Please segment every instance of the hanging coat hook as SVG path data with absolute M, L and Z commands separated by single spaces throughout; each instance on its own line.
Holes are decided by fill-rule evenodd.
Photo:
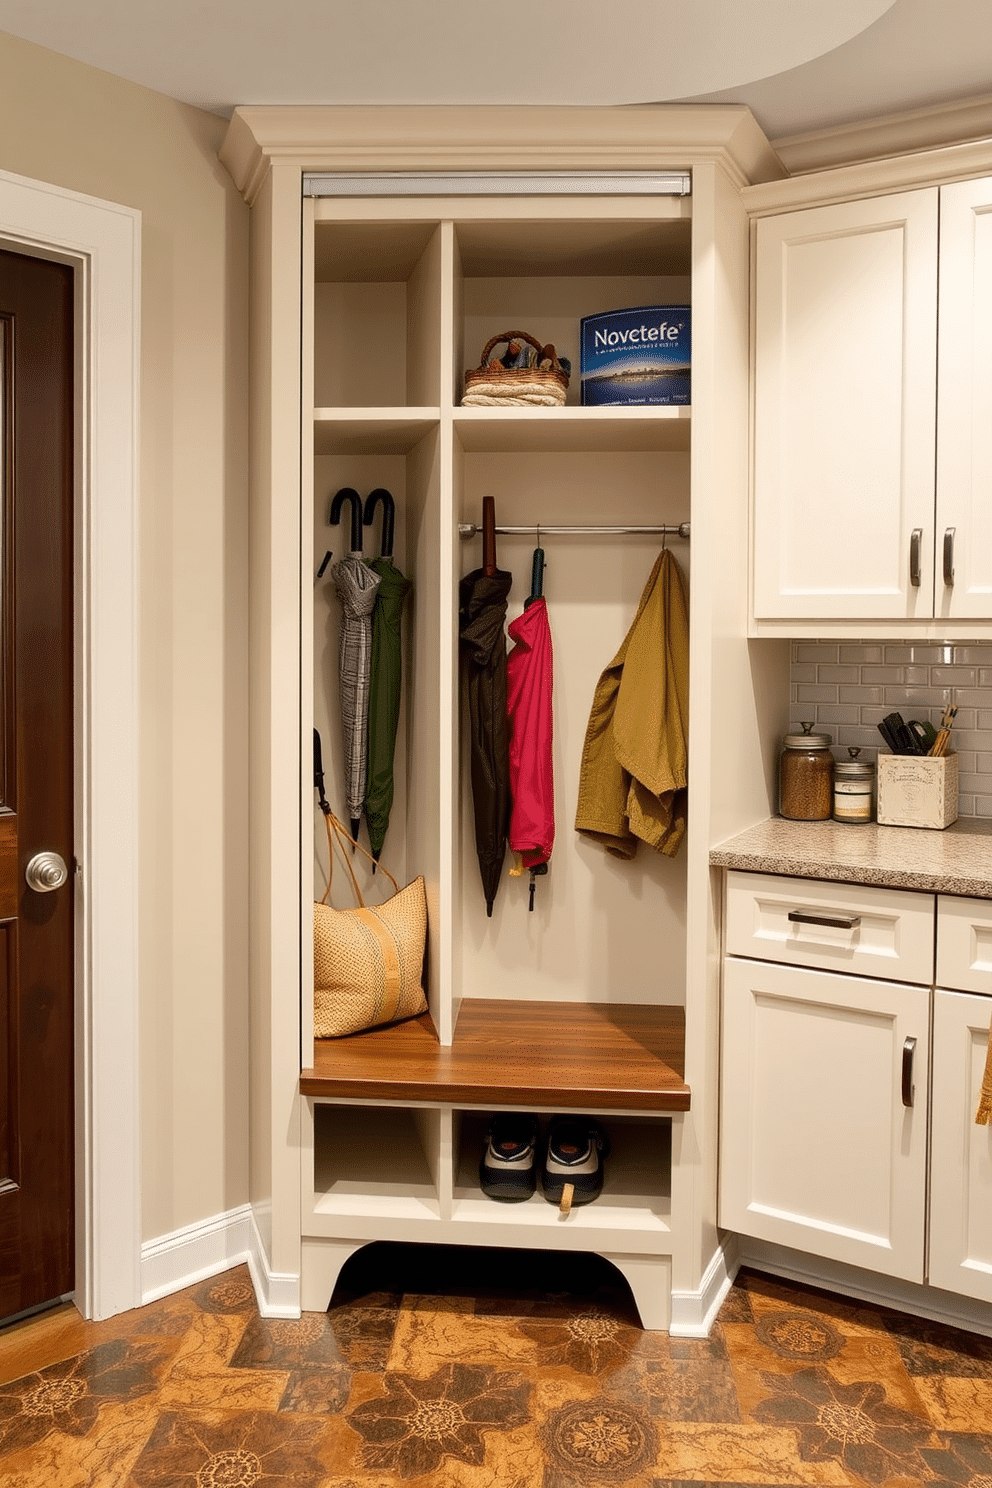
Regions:
M 342 508 L 346 500 L 351 502 L 351 552 L 361 554 L 363 546 L 362 502 L 358 492 L 352 488 L 341 488 L 333 497 L 330 510 L 329 521 L 333 526 L 341 521 Z
M 391 557 L 393 552 L 395 513 L 395 501 L 391 493 L 386 488 L 376 488 L 366 498 L 363 517 L 364 525 L 369 526 L 373 522 L 377 506 L 381 504 L 383 511 L 380 550 L 381 557 Z

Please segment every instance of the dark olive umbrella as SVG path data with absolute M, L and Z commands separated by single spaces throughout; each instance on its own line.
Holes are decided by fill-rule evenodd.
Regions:
M 389 822 L 394 793 L 394 754 L 399 721 L 402 674 L 402 612 L 413 583 L 395 567 L 392 559 L 395 507 L 391 492 L 378 487 L 365 499 L 364 524 L 371 525 L 378 505 L 383 507 L 382 533 L 379 558 L 369 560 L 369 566 L 380 578 L 372 621 L 371 666 L 369 692 L 367 772 L 365 798 L 366 822 L 374 865 L 379 859 Z
M 339 638 L 339 683 L 346 798 L 352 836 L 357 838 L 364 804 L 366 780 L 368 707 L 372 641 L 372 613 L 381 579 L 362 558 L 362 502 L 356 490 L 342 487 L 333 498 L 330 515 L 332 525 L 340 521 L 344 501 L 351 502 L 351 552 L 333 566 L 331 572 L 341 605 L 341 618 Z
M 465 693 L 470 723 L 470 766 L 477 852 L 488 913 L 491 917 L 503 865 L 510 810 L 507 703 L 507 658 L 504 625 L 512 575 L 497 568 L 495 554 L 495 519 L 493 499 L 488 497 L 483 502 L 484 565 L 463 577 L 459 586 L 460 614 L 460 642 L 465 670 Z

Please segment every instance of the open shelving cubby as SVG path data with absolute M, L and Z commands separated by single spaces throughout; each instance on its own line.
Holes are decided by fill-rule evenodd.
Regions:
M 540 1186 L 529 1200 L 513 1205 L 509 1221 L 533 1233 L 531 1243 L 542 1245 L 541 1232 L 568 1226 L 572 1248 L 597 1250 L 604 1247 L 623 1249 L 636 1234 L 636 1247 L 664 1253 L 670 1249 L 671 1157 L 671 1121 L 621 1115 L 612 1111 L 597 1114 L 612 1147 L 605 1164 L 603 1193 L 593 1202 L 573 1209 L 564 1222 L 556 1206 L 545 1199 Z M 478 1178 L 479 1155 L 485 1141 L 486 1117 L 475 1109 L 456 1110 L 453 1138 L 455 1160 L 452 1217 L 456 1224 L 490 1226 L 494 1221 L 493 1202 L 480 1192 Z
M 556 849 L 530 914 L 526 878 L 504 877 L 491 921 L 487 920 L 478 877 L 457 678 L 457 582 L 480 559 L 472 541 L 459 541 L 458 525 L 480 521 L 482 496 L 495 496 L 499 525 L 656 525 L 688 522 L 691 409 L 682 407 L 580 407 L 579 325 L 583 315 L 634 305 L 690 304 L 691 222 L 688 199 L 322 202 L 312 207 L 314 241 L 304 256 L 304 324 L 312 320 L 312 374 L 304 376 L 304 407 L 312 407 L 313 562 L 347 550 L 346 536 L 326 524 L 335 490 L 387 487 L 397 500 L 395 559 L 416 585 L 407 611 L 403 711 L 396 753 L 396 796 L 383 860 L 401 884 L 424 872 L 429 897 L 428 1013 L 412 1022 L 310 1046 L 313 1023 L 304 997 L 302 1066 L 304 1295 L 322 1296 L 348 1246 L 389 1236 L 523 1246 L 545 1244 L 643 1255 L 653 1287 L 671 1247 L 671 1115 L 689 1109 L 684 1063 L 685 865 L 642 850 L 634 862 L 622 864 L 571 832 L 582 738 L 596 680 L 624 637 L 661 543 L 657 536 L 548 539 L 546 588 L 555 652 Z M 478 1189 L 478 1162 L 490 1110 L 598 1111 L 615 1142 L 603 1196 L 564 1219 L 539 1196 L 526 1206 L 496 1205 Z M 571 387 L 563 408 L 461 408 L 462 378 L 491 336 L 507 330 L 529 330 L 572 362 Z M 313 718 L 322 735 L 328 796 L 340 817 L 336 606 L 328 577 L 315 583 Z M 510 620 L 528 593 L 534 538 L 499 538 L 499 564 L 513 572 Z M 314 842 L 315 888 L 321 894 L 326 843 L 318 817 Z M 389 890 L 353 860 L 372 903 Z M 641 1295 L 642 1312 L 656 1323 L 668 1305 Z M 377 526 L 366 533 L 367 553 L 377 552 Z M 687 572 L 687 546 L 672 541 Z

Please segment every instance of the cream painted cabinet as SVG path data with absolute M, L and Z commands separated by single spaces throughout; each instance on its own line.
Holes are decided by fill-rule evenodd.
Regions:
M 755 621 L 992 619 L 992 508 L 987 498 L 992 462 L 992 366 L 987 355 L 992 319 L 992 179 L 816 207 L 758 220 L 755 237 L 755 362 L 753 612 Z
M 721 1224 L 727 1229 L 901 1278 L 922 1282 L 924 1263 L 929 988 L 728 957 L 724 977 L 721 1172 Z
M 720 1223 L 742 1235 L 992 1303 L 992 1126 L 975 1126 L 975 1118 L 992 1020 L 992 903 L 985 900 L 736 872 L 728 874 L 723 995 Z
M 781 169 L 745 110 L 238 109 L 222 155 L 252 206 L 252 800 L 251 1109 L 253 1265 L 266 1313 L 325 1307 L 349 1253 L 376 1239 L 601 1251 L 629 1277 L 646 1327 L 667 1325 L 677 1292 L 685 1331 L 705 1325 L 716 1237 L 716 971 L 697 927 L 714 921 L 707 844 L 767 804 L 760 772 L 727 803 L 723 786 L 742 757 L 760 757 L 745 639 L 748 385 L 748 224 L 738 184 Z M 321 731 L 327 798 L 345 819 L 338 677 L 339 609 L 328 564 L 353 547 L 347 525 L 328 522 L 337 492 L 383 489 L 395 497 L 394 560 L 415 585 L 404 616 L 404 670 L 392 813 L 381 862 L 402 882 L 423 874 L 428 892 L 427 1019 L 341 1041 L 313 1037 L 312 902 L 325 888 L 327 848 L 313 793 L 312 727 Z M 481 565 L 483 500 L 496 498 L 498 566 L 512 575 L 508 622 L 523 612 L 537 541 L 548 551 L 545 583 L 554 647 L 556 851 L 529 911 L 527 876 L 504 876 L 489 919 L 477 867 L 458 649 L 460 579 Z M 693 708 L 689 769 L 693 831 L 675 860 L 643 849 L 625 864 L 573 832 L 583 738 L 597 681 L 631 625 L 665 530 L 690 584 Z M 600 1116 L 614 1144 L 603 1196 L 565 1216 L 541 1195 L 509 1207 L 486 1198 L 477 1181 L 489 1112 L 523 1107 L 546 1118 L 564 1108 Z M 632 306 L 692 305 L 692 406 L 581 404 L 579 335 L 583 316 Z M 529 331 L 572 361 L 573 380 L 564 407 L 463 407 L 463 375 L 503 332 Z M 735 735 L 706 726 L 712 700 L 742 695 Z M 597 1017 L 625 1048 L 613 1058 L 586 1032 Z M 389 891 L 355 856 L 354 868 L 371 903 Z M 366 555 L 380 552 L 380 518 L 363 533 Z M 337 873 L 331 902 L 348 908 L 347 882 Z M 468 1055 L 483 1042 L 488 1053 L 480 1079 Z M 538 1013 L 553 1032 L 546 1041 L 531 1032 Z M 645 1059 L 651 1067 L 635 1089 L 630 1069 Z
M 939 899 L 937 977 L 933 1015 L 932 1110 L 930 1177 L 929 1275 L 931 1285 L 992 1303 L 992 1126 L 977 1126 L 975 1120 L 992 1020 L 992 906 L 985 900 L 943 898 Z
M 934 895 L 732 871 L 728 874 L 723 992 L 720 1223 L 739 1233 L 908 1280 L 924 1280 L 929 1007 L 933 971 Z
M 927 189 L 883 198 L 814 208 L 758 221 L 755 248 L 754 610 L 755 619 L 914 618 L 933 615 L 933 492 L 937 301 L 936 263 L 938 202 L 936 189 Z
M 957 183 L 940 189 L 939 325 L 937 425 L 937 472 L 935 616 L 989 619 L 992 615 L 992 345 L 992 178 Z

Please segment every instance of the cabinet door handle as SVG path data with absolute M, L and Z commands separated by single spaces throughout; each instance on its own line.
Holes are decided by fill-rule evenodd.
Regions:
M 901 1084 L 902 1088 L 902 1104 L 908 1108 L 913 1108 L 915 1090 L 913 1078 L 914 1070 L 915 1053 L 917 1041 L 915 1037 L 907 1037 L 904 1042 L 902 1056 Z
M 790 911 L 787 918 L 791 922 L 851 930 L 860 925 L 861 919 L 860 915 L 819 915 L 803 911 Z
M 919 527 L 912 529 L 910 549 L 910 581 L 912 586 L 919 587 L 922 579 L 921 564 L 923 529 Z
M 950 527 L 945 530 L 943 541 L 943 578 L 945 586 L 953 586 L 954 580 L 954 543 L 956 528 Z

